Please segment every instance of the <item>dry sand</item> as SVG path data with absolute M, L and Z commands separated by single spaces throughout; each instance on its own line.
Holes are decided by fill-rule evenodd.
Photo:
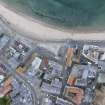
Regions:
M 72 39 L 81 40 L 79 39 L 84 40 L 105 40 L 105 32 L 95 33 L 77 33 L 71 32 L 61 31 L 47 26 L 40 23 L 41 22 L 35 21 L 34 21 L 24 16 L 20 15 L 13 11 L 1 4 L 0 5 L 0 15 L 6 19 L 11 25 L 11 26 L 13 29 L 24 33 L 25 34 L 22 34 L 35 39 L 36 38 L 42 39 L 53 40 L 58 39 L 56 40 L 67 39 Z

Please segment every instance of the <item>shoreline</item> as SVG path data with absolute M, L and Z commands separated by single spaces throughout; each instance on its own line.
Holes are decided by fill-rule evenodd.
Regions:
M 89 26 L 84 27 L 86 26 L 82 27 L 78 26 L 76 28 L 72 27 L 72 29 L 69 25 L 68 27 L 66 26 L 61 25 L 63 26 L 59 25 L 61 24 L 57 24 L 50 22 L 51 23 L 47 22 L 44 22 L 40 17 L 39 19 L 37 15 L 36 17 L 33 15 L 31 15 L 27 13 L 20 11 L 22 10 L 18 11 L 13 5 L 13 7 L 9 4 L 5 2 L 4 2 L 1 0 L 0 0 L 0 4 L 11 11 L 12 11 L 17 14 L 28 19 L 29 20 L 40 24 L 47 27 L 59 30 L 60 31 L 62 31 L 71 33 L 75 32 L 73 33 L 92 33 L 96 32 L 99 33 L 101 31 L 105 30 L 104 28 L 102 29 L 103 28 L 99 29 L 99 25 L 97 30 L 96 28 L 97 26 L 93 28 L 93 26 L 87 27 Z
M 0 15 L 4 17 L 10 24 L 12 28 L 18 32 L 19 31 L 20 33 L 24 33 L 24 37 L 25 35 L 32 38 L 46 39 L 49 40 L 59 39 L 57 40 L 68 39 L 84 40 L 105 40 L 105 32 L 99 33 L 101 32 L 93 32 L 89 33 L 89 31 L 83 32 L 81 32 L 83 31 L 77 32 L 73 30 L 69 32 L 62 29 L 62 31 L 58 29 L 53 28 L 53 25 L 51 28 L 50 25 L 48 25 L 44 24 L 36 19 L 34 19 L 31 17 L 23 15 L 25 14 L 21 15 L 17 12 L 12 11 L 10 7 L 10 10 L 8 5 L 8 7 L 4 5 L 1 2 L 0 4 Z

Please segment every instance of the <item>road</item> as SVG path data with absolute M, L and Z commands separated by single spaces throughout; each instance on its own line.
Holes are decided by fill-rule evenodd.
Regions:
M 24 83 L 30 90 L 32 97 L 33 101 L 33 105 L 38 105 L 38 101 L 37 96 L 35 91 L 37 91 L 33 88 L 35 87 L 32 87 L 30 83 L 28 83 L 28 80 L 24 77 L 20 75 L 17 73 L 16 72 L 16 71 L 12 69 L 9 65 L 6 65 L 6 67 L 7 67 L 10 74 L 15 78 L 17 79 L 15 80 L 19 80 L 17 81 Z M 4 64 L 8 64 L 6 60 L 4 58 L 0 57 L 1 61 L 2 60 Z
M 34 87 L 31 86 L 33 85 L 29 85 L 31 84 L 27 82 L 28 80 L 24 77 L 18 74 L 12 70 L 10 71 L 12 75 L 20 81 L 24 83 L 30 90 L 32 95 L 33 103 L 33 105 L 38 105 L 38 101 L 36 93 Z

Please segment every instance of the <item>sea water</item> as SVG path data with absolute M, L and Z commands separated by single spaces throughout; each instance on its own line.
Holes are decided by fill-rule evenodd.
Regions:
M 75 27 L 82 26 L 80 27 L 88 26 L 86 27 L 90 26 L 94 27 L 97 26 L 102 27 L 100 26 L 105 27 L 105 0 L 1 0 L 7 2 L 9 3 L 7 4 L 11 4 L 14 8 L 15 6 L 17 10 L 22 11 L 30 15 L 38 17 L 44 21 L 50 23 L 58 24 L 64 26 L 71 27 Z

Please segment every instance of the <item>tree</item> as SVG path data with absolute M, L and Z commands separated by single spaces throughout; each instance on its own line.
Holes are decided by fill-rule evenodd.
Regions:
M 0 99 L 0 105 L 10 105 L 10 103 L 9 98 L 5 97 L 1 98 Z

